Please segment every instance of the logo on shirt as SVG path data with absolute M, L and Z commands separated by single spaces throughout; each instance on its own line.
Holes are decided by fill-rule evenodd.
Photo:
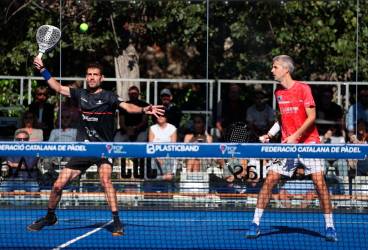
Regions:
M 93 122 L 98 122 L 98 117 L 94 117 L 83 114 L 82 115 L 82 119 L 86 121 Z
M 104 103 L 100 100 L 99 100 L 95 103 L 98 105 L 100 105 Z

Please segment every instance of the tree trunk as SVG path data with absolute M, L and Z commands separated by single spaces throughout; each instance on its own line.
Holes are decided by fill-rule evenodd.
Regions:
M 139 70 L 139 66 L 138 64 L 139 60 L 139 56 L 136 50 L 131 43 L 119 56 L 114 58 L 116 78 L 120 78 L 135 79 L 140 77 Z M 128 100 L 128 88 L 134 85 L 140 89 L 140 81 L 117 81 L 117 94 L 124 100 Z

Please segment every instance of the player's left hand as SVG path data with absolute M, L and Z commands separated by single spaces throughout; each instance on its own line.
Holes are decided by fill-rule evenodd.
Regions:
M 164 106 L 162 105 L 150 105 L 148 106 L 143 108 L 143 111 L 145 114 L 152 115 L 156 116 L 157 118 L 165 113 Z
M 282 141 L 282 143 L 294 144 L 298 143 L 298 141 L 299 137 L 298 137 L 294 134 L 293 134 L 289 136 Z

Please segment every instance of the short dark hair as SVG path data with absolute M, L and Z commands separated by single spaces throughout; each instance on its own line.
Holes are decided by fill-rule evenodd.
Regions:
M 103 75 L 103 67 L 101 63 L 97 62 L 92 62 L 88 64 L 86 70 L 86 74 L 87 72 L 87 70 L 91 68 L 96 68 L 100 70 L 101 75 Z
M 29 140 L 29 138 L 30 136 L 28 132 L 25 130 L 19 129 L 21 130 L 17 130 L 14 135 L 14 139 L 15 138 L 19 135 L 22 134 L 26 135 Z
M 140 92 L 138 87 L 134 85 L 130 87 L 129 86 L 128 92 L 132 90 L 134 90 L 138 92 L 139 93 Z

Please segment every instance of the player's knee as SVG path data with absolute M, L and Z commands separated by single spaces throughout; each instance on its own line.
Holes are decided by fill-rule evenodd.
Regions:
M 277 178 L 266 178 L 265 184 L 267 187 L 272 189 L 276 184 L 277 184 L 278 180 Z
M 57 193 L 61 193 L 64 187 L 65 186 L 60 183 L 56 183 L 58 182 L 54 183 L 53 188 L 53 192 Z
M 104 188 L 104 189 L 108 187 L 111 187 L 112 185 L 111 179 L 109 178 L 101 178 L 100 181 L 102 188 Z

